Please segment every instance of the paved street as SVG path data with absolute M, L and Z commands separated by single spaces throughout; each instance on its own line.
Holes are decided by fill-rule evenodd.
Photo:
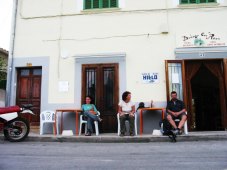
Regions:
M 206 170 L 227 170 L 227 141 L 188 142 L 181 142 L 173 143 L 165 142 L 157 143 L 159 142 L 147 143 L 120 143 L 116 144 L 112 143 L 70 143 L 48 142 L 29 142 L 13 143 L 2 141 L 0 141 L 0 148 L 1 152 L 0 161 L 0 170 L 48 170 L 89 169 L 123 169 L 121 170 L 128 169 L 147 169 L 151 170 L 176 169 L 183 170 L 181 169 Z

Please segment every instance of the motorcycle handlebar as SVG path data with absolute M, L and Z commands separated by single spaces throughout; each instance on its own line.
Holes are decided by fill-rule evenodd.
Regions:
M 30 111 L 33 106 L 32 104 L 22 104 L 22 108 L 25 109 L 30 109 Z
M 32 109 L 33 105 L 31 104 L 23 104 L 22 107 L 22 112 L 21 110 L 22 115 L 24 113 L 29 113 L 33 115 L 35 115 Z

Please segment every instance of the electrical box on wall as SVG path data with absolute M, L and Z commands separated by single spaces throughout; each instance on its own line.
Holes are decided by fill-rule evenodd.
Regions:
M 168 34 L 169 32 L 168 25 L 166 24 L 161 24 L 160 27 L 160 32 L 163 34 Z

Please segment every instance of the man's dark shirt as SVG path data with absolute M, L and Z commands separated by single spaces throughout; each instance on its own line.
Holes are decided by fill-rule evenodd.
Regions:
M 176 101 L 172 101 L 172 100 L 167 103 L 167 109 L 166 107 L 168 113 L 168 110 L 175 112 L 178 112 L 184 109 L 185 109 L 185 105 L 184 105 L 183 101 L 177 99 Z

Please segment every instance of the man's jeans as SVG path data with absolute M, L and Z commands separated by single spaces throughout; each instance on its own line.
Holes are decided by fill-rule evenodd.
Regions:
M 87 130 L 92 133 L 93 133 L 93 125 L 94 121 L 98 121 L 99 119 L 99 117 L 98 116 L 93 114 L 88 111 L 85 111 L 84 114 L 85 117 L 86 115 L 87 119 Z

